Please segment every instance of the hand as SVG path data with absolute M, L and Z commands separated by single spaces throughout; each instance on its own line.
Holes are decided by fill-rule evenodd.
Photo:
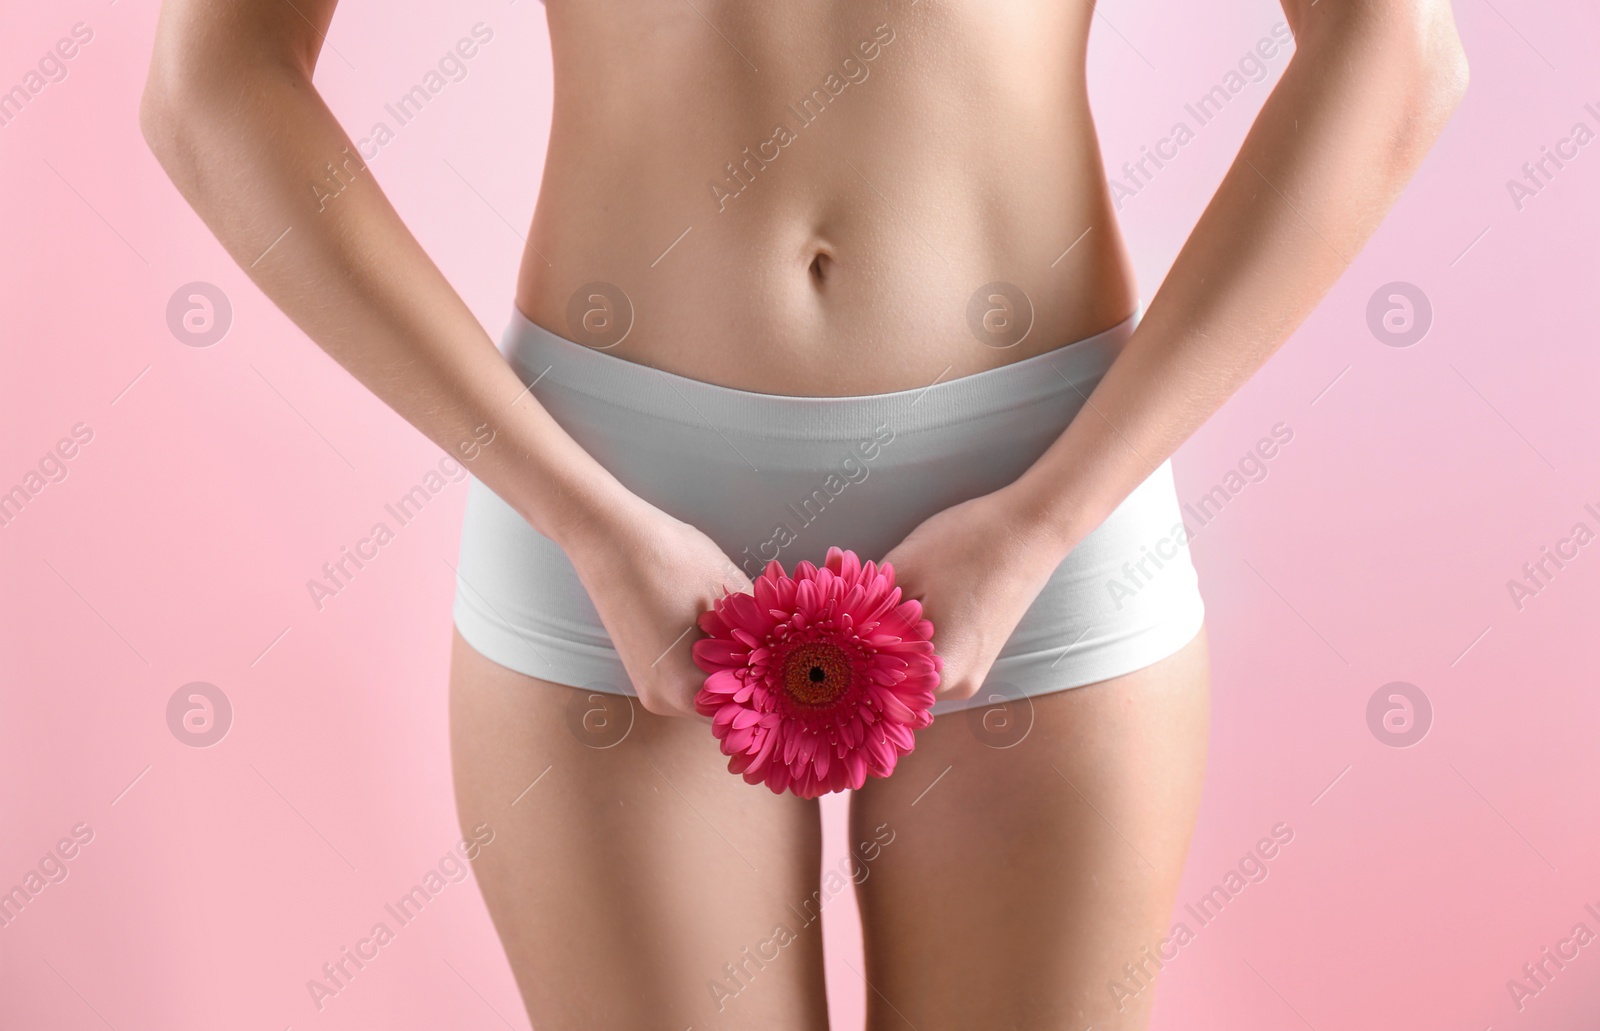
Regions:
M 693 710 L 693 700 L 706 676 L 693 662 L 691 643 L 703 635 L 697 625 L 698 617 L 725 593 L 752 591 L 752 582 L 707 535 L 626 491 L 583 529 L 562 544 L 618 652 L 642 707 L 653 714 L 711 721 Z
M 936 695 L 937 700 L 964 700 L 977 693 L 1007 640 L 1070 548 L 1038 525 L 1025 518 L 1003 490 L 955 505 L 928 518 L 882 559 L 892 566 L 903 598 L 921 600 L 924 614 L 934 625 L 933 644 L 943 663 Z

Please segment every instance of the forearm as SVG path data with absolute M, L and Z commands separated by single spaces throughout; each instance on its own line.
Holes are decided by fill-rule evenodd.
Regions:
M 1365 243 L 1431 146 L 1465 86 L 1465 68 L 1447 5 L 1428 16 L 1394 13 L 1398 5 L 1352 2 L 1294 8 L 1297 52 L 1259 114 L 1239 153 L 1132 336 L 1062 436 L 1007 493 L 1027 528 L 1064 556 L 1259 369 L 1312 310 Z
M 159 51 L 141 107 L 141 122 L 152 149 L 184 196 L 249 276 L 304 332 L 369 389 L 517 509 L 539 531 L 562 543 L 623 490 L 538 404 L 392 208 L 351 142 L 311 84 L 309 69 L 269 58 L 235 54 L 226 68 L 162 67 Z M 339 172 L 330 186 L 328 162 Z

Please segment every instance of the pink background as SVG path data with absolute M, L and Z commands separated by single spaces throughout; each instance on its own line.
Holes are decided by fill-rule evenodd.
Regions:
M 453 483 L 319 613 L 304 584 L 439 461 L 440 454 L 303 337 L 246 279 L 170 186 L 140 139 L 135 111 L 154 29 L 153 3 L 10 4 L 0 26 L 0 91 L 10 87 L 80 20 L 95 36 L 0 134 L 1 491 L 18 482 L 79 422 L 94 436 L 0 534 L 0 889 L 20 882 L 77 823 L 94 837 L 0 935 L 0 1028 L 408 1028 L 526 1026 L 510 972 L 473 884 L 452 884 L 319 1015 L 304 986 L 456 842 L 444 712 L 452 578 L 465 486 Z M 1280 421 L 1295 437 L 1194 541 L 1214 649 L 1214 730 L 1205 799 L 1179 902 L 1194 902 L 1280 821 L 1295 838 L 1160 976 L 1156 1029 L 1411 1028 L 1577 1029 L 1600 1013 L 1600 944 L 1591 944 L 1518 1012 L 1505 983 L 1581 921 L 1600 934 L 1600 843 L 1596 825 L 1600 545 L 1589 545 L 1519 611 L 1506 584 L 1580 520 L 1600 531 L 1600 405 L 1595 404 L 1600 145 L 1588 145 L 1518 211 L 1505 184 L 1580 121 L 1600 131 L 1600 13 L 1577 0 L 1460 0 L 1457 13 L 1473 73 L 1466 102 L 1386 223 L 1302 330 L 1176 457 L 1180 496 L 1195 502 Z M 550 72 L 542 9 L 533 0 L 344 5 L 317 82 L 356 137 L 478 20 L 494 27 L 494 42 L 370 165 L 409 224 L 494 336 L 504 323 L 546 139 Z M 1205 5 L 1107 0 L 1093 40 L 1092 85 L 1109 168 L 1138 157 L 1282 18 L 1269 2 Z M 1121 211 L 1148 300 L 1238 145 L 1271 82 L 1251 85 Z M 167 298 L 196 279 L 219 285 L 234 305 L 231 330 L 215 347 L 185 347 L 166 327 Z M 213 748 L 188 747 L 166 724 L 167 699 L 191 680 L 217 684 L 235 709 L 229 734 Z M 1414 283 L 1432 301 L 1432 328 L 1415 346 L 1386 347 L 1367 326 L 1368 298 L 1390 281 Z M 1413 683 L 1431 700 L 1433 725 L 1418 745 L 1393 748 L 1368 727 L 1367 699 L 1392 680 Z M 840 900 L 826 910 L 836 1027 L 859 1027 L 862 996 L 853 909 Z M 828 805 L 828 865 L 844 854 L 840 804 Z

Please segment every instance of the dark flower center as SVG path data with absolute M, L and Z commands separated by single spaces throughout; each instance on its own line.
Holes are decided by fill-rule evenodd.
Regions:
M 790 651 L 784 664 L 782 680 L 785 690 L 794 701 L 806 706 L 825 706 L 838 700 L 848 689 L 852 681 L 852 670 L 848 657 L 839 646 L 825 641 L 813 641 L 800 644 Z

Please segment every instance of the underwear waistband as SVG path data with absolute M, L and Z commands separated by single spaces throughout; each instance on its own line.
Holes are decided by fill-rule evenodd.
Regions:
M 795 396 L 741 390 L 671 373 L 572 341 L 534 323 L 514 306 L 498 348 L 522 379 L 542 392 L 553 388 L 583 395 L 593 401 L 670 422 L 704 426 L 709 422 L 720 430 L 745 436 L 791 440 L 844 440 L 858 435 L 863 427 L 891 419 L 898 433 L 908 433 L 954 425 L 1068 394 L 1078 401 L 1078 387 L 1101 376 L 1133 332 L 1141 311 L 1105 331 L 1005 365 L 921 387 L 876 394 L 837 396 Z

